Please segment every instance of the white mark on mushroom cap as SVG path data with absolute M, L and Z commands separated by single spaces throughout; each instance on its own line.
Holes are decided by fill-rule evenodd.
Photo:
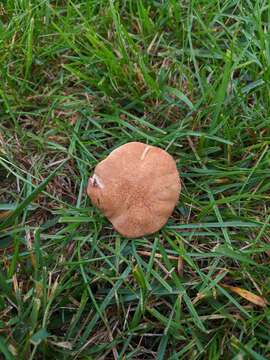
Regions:
M 95 174 L 91 177 L 93 178 L 90 178 L 91 184 L 92 186 L 96 186 L 102 189 L 104 188 L 104 185 L 100 178 Z
M 141 155 L 141 160 L 144 160 L 147 154 L 150 149 L 150 148 L 148 145 L 144 150 L 142 156 Z

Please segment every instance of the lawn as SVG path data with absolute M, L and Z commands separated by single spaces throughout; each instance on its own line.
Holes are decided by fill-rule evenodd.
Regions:
M 270 150 L 270 0 L 58 0 L 2 0 L 0 4 L 0 243 L 0 359 L 15 360 L 57 359 L 106 360 L 250 359 L 261 360 L 270 358 Z M 175 211 L 165 227 L 154 235 L 131 240 L 120 236 L 98 210 L 93 207 L 86 194 L 87 181 L 97 164 L 115 148 L 129 141 L 140 141 L 166 149 L 176 160 L 182 182 L 182 192 Z

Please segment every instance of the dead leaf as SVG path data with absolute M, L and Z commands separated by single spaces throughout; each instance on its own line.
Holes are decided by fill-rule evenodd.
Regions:
M 221 284 L 222 287 L 226 288 L 239 295 L 250 302 L 258 306 L 264 307 L 267 306 L 268 303 L 266 299 L 261 296 L 256 295 L 249 291 L 241 288 L 224 284 Z
M 78 113 L 77 115 L 76 113 L 72 115 L 70 119 L 70 123 L 71 125 L 75 125 L 78 119 Z

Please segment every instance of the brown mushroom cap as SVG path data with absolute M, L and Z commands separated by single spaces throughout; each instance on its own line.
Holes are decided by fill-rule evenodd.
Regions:
M 159 148 L 138 142 L 130 142 L 112 151 L 110 155 L 96 166 L 93 177 L 89 178 L 87 193 L 95 206 L 99 208 L 110 221 L 118 232 L 124 236 L 131 238 L 138 237 L 156 232 L 165 224 L 172 213 L 178 200 L 181 187 L 179 175 L 174 159 L 165 151 Z

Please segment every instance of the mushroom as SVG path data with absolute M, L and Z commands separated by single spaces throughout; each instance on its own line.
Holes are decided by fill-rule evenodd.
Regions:
M 100 209 L 109 220 L 117 231 L 124 236 L 130 238 L 134 238 L 154 233 L 164 226 L 171 215 L 178 201 L 180 191 L 181 187 L 179 174 L 174 159 L 165 151 L 157 147 L 138 142 L 130 142 L 115 149 L 102 161 L 96 167 L 93 176 L 89 179 L 87 193 L 96 207 Z

